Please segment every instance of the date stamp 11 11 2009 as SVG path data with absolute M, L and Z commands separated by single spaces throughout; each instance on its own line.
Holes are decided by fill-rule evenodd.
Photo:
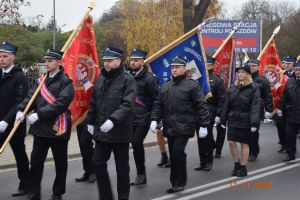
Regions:
M 243 182 L 237 181 L 230 181 L 229 184 L 231 189 L 235 189 L 239 188 L 246 189 L 271 189 L 273 186 L 272 182 L 268 182 L 256 181 L 252 182 L 254 181 L 241 181 Z

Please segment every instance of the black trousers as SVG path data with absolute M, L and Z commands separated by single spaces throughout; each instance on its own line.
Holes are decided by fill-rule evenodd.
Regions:
M 300 128 L 300 124 L 292 123 L 287 123 L 286 126 L 286 150 L 289 156 L 290 156 L 294 157 L 296 153 L 296 143 L 297 137 L 296 137 Z
M 186 147 L 189 137 L 185 135 L 180 135 L 176 136 L 168 136 L 168 145 L 170 157 L 171 166 L 170 175 L 170 181 L 173 187 L 184 187 L 186 184 L 187 180 L 186 159 L 185 147 Z
M 25 137 L 17 136 L 19 137 L 12 137 L 12 139 L 10 141 L 10 145 L 12 150 L 15 157 L 17 168 L 18 177 L 20 181 L 19 184 L 18 189 L 24 189 L 26 186 L 29 174 L 29 161 L 26 153 L 25 142 Z M 0 146 L 2 146 L 5 141 L 6 137 L 0 137 Z
M 217 154 L 221 154 L 225 139 L 226 133 L 226 127 L 225 129 L 221 127 L 221 123 L 220 123 L 216 126 L 217 134 L 216 140 L 215 142 L 216 152 Z
M 275 120 L 278 133 L 279 141 L 281 145 L 281 146 L 285 147 L 286 145 L 286 118 L 284 117 L 280 117 L 276 116 Z
M 43 172 L 45 159 L 46 159 L 49 147 L 51 149 L 54 159 L 56 175 L 52 189 L 54 195 L 61 195 L 65 193 L 66 187 L 66 180 L 68 164 L 67 158 L 68 140 L 62 140 L 51 138 L 42 137 L 34 136 L 33 149 L 31 155 L 31 165 L 29 175 L 29 193 L 34 194 L 39 194 L 41 190 L 41 183 Z
M 89 175 L 95 172 L 95 165 L 93 161 L 94 146 L 93 137 L 87 130 L 87 125 L 84 123 L 77 126 L 77 135 L 79 144 L 80 152 L 82 156 L 82 160 L 83 168 L 85 172 L 86 175 Z
M 254 155 L 256 156 L 258 155 L 260 151 L 259 142 L 259 127 L 258 127 L 256 132 L 251 132 L 250 138 L 249 149 L 249 153 L 250 155 Z
M 110 200 L 114 199 L 109 176 L 107 169 L 107 162 L 109 159 L 112 151 L 114 153 L 117 175 L 117 182 L 118 200 L 126 200 L 129 198 L 130 184 L 129 175 L 130 171 L 129 162 L 129 143 L 116 143 L 100 142 L 96 142 L 94 154 L 94 161 L 96 166 L 96 170 L 97 182 L 99 194 L 101 200 Z
M 144 174 L 145 172 L 145 157 L 144 144 L 144 140 L 148 132 L 149 128 L 149 126 L 134 126 L 133 129 L 133 134 L 131 140 L 131 142 L 133 150 L 133 154 L 136 166 L 137 172 L 137 174 Z
M 204 138 L 199 138 L 199 131 L 200 125 L 197 125 L 196 128 L 197 139 L 199 156 L 200 158 L 200 165 L 204 165 L 207 163 L 213 163 L 213 152 L 215 147 L 215 143 L 213 135 L 213 129 L 215 117 L 216 115 L 215 116 L 214 114 L 210 116 L 210 122 L 207 128 L 207 132 L 208 132 L 207 136 Z

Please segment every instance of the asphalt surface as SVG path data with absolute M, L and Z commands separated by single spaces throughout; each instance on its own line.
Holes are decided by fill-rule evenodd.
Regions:
M 250 200 L 254 199 L 257 200 L 300 200 L 300 155 L 298 152 L 296 161 L 284 164 L 281 160 L 287 155 L 280 153 L 276 153 L 279 148 L 277 134 L 275 126 L 271 124 L 262 124 L 260 134 L 260 143 L 261 151 L 256 162 L 247 163 L 248 177 L 240 178 L 230 176 L 233 165 L 226 140 L 225 142 L 221 159 L 214 159 L 214 165 L 212 170 L 208 172 L 200 171 L 194 171 L 194 167 L 199 166 L 199 158 L 195 138 L 190 140 L 186 149 L 187 157 L 188 181 L 184 191 L 180 193 L 170 195 L 165 192 L 170 186 L 168 168 L 158 168 L 156 165 L 160 158 L 159 150 L 157 146 L 149 147 L 146 150 L 147 184 L 140 186 L 131 186 L 130 199 L 134 200 L 155 199 L 155 200 L 174 199 L 186 200 L 190 199 L 213 200 L 233 200 L 237 199 Z M 98 199 L 97 183 L 75 183 L 74 178 L 83 175 L 81 159 L 69 160 L 69 169 L 67 179 L 67 191 L 62 199 L 83 200 L 81 199 L 89 200 Z M 26 197 L 11 197 L 11 194 L 16 190 L 18 182 L 17 177 L 17 173 L 15 169 L 5 169 L 0 171 L 0 199 L 6 200 L 13 199 L 17 200 L 22 199 Z M 42 199 L 48 199 L 51 195 L 52 185 L 55 175 L 54 164 L 51 162 L 45 165 L 42 187 Z M 116 197 L 116 175 L 113 155 L 109 162 L 109 172 Z M 130 152 L 131 179 L 135 178 L 136 172 L 131 150 Z M 299 150 L 300 139 L 297 139 L 297 146 Z

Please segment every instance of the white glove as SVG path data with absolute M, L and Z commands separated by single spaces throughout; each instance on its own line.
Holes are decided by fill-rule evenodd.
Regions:
M 278 109 L 277 112 L 278 117 L 282 117 L 283 115 L 282 111 Z
M 265 112 L 264 117 L 267 119 L 271 119 L 272 118 L 272 114 L 269 112 Z
M 29 123 L 31 125 L 35 123 L 39 118 L 37 114 L 38 113 L 33 113 L 31 114 L 27 117 L 28 124 Z
M 216 116 L 215 119 L 215 124 L 219 124 L 221 121 L 220 117 Z
M 156 133 L 157 123 L 156 121 L 151 121 L 150 128 L 150 129 L 152 133 Z
M 199 132 L 199 138 L 205 138 L 207 136 L 208 132 L 207 133 L 207 128 L 200 127 Z
M 87 128 L 88 132 L 92 135 L 94 134 L 94 125 L 91 125 L 87 124 Z
M 106 133 L 111 130 L 114 126 L 113 122 L 112 121 L 108 119 L 108 120 L 105 121 L 100 128 L 101 131 L 105 133 Z
M 221 124 L 221 128 L 226 129 L 226 125 Z
M 24 112 L 18 111 L 16 115 L 15 121 L 21 121 L 22 122 L 25 118 L 24 114 L 22 113 Z
M 251 131 L 252 133 L 256 132 L 257 128 L 255 127 L 251 127 Z
M 0 124 L 0 133 L 6 132 L 4 131 L 7 129 L 8 125 L 8 123 L 4 121 L 1 121 Z

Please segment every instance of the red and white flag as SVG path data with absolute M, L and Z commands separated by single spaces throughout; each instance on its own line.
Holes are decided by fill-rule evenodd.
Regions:
M 270 83 L 272 91 L 273 97 L 273 103 L 274 109 L 277 108 L 281 95 L 282 97 L 283 90 L 288 79 L 288 77 L 284 75 L 284 71 L 282 69 L 281 63 L 276 47 L 275 42 L 273 39 L 272 41 L 263 53 L 260 59 L 259 72 L 259 74 L 266 77 Z
M 69 46 L 65 51 L 64 56 L 62 60 L 62 64 L 64 67 L 65 73 L 73 80 L 73 84 L 75 91 L 75 96 L 70 108 L 72 116 L 72 126 L 76 125 L 85 119 L 88 109 L 89 109 L 90 99 L 95 81 L 99 74 L 98 56 L 97 55 L 96 42 L 94 32 L 94 26 L 92 17 L 88 16 L 83 22 L 74 39 Z
M 226 88 L 228 88 L 230 87 L 231 79 L 232 71 L 233 57 L 234 45 L 234 39 L 235 38 L 231 37 L 224 46 L 220 52 L 216 55 L 215 60 L 216 58 L 215 62 L 214 73 L 220 77 L 224 82 Z

